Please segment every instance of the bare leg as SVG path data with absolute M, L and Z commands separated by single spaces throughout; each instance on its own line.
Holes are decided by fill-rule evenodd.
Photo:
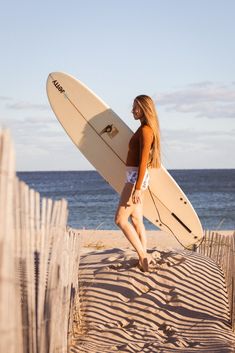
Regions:
M 145 227 L 143 221 L 143 208 L 142 204 L 137 204 L 132 214 L 131 215 L 131 220 L 136 232 L 138 235 L 143 247 L 144 251 L 147 252 L 147 243 Z
M 116 213 L 115 220 L 116 223 L 130 242 L 137 252 L 142 266 L 145 272 L 148 270 L 148 263 L 147 258 L 146 247 L 144 248 L 138 235 L 133 225 L 129 223 L 128 219 L 134 211 L 138 204 L 133 204 L 132 199 L 133 185 L 127 182 L 124 187 L 123 191 L 121 195 L 119 205 Z
M 138 204 L 131 215 L 131 220 L 134 227 L 138 235 L 144 250 L 147 255 L 148 263 L 149 264 L 153 263 L 153 259 L 151 255 L 147 253 L 147 241 L 145 227 L 143 221 L 143 204 Z

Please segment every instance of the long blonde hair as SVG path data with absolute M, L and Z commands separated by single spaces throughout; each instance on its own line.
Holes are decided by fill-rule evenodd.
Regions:
M 145 118 L 145 121 L 146 125 L 150 126 L 152 130 L 154 135 L 154 139 L 149 161 L 149 166 L 155 168 L 159 168 L 161 165 L 161 154 L 160 133 L 160 127 L 157 113 L 154 102 L 153 101 L 150 96 L 144 95 L 138 95 L 134 100 L 139 106 L 142 110 Z

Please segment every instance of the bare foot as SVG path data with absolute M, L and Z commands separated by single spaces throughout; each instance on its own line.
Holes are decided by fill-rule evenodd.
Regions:
M 146 257 L 141 260 L 140 258 L 139 263 L 140 269 L 144 271 L 142 272 L 148 272 L 149 270 L 149 265 L 148 258 Z

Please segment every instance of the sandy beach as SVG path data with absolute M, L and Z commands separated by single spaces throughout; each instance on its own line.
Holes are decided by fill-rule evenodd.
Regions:
M 82 253 L 86 252 L 86 251 L 106 249 L 114 248 L 127 249 L 133 249 L 129 242 L 120 230 L 78 230 L 81 237 L 82 245 Z M 146 231 L 147 240 L 149 249 L 156 247 L 163 249 L 182 249 L 182 247 L 174 237 L 165 232 L 160 231 Z
M 132 249 L 131 245 L 120 230 L 91 230 L 88 229 L 84 230 L 78 230 L 81 238 L 82 248 L 82 253 L 86 252 L 90 252 L 92 250 L 97 250 L 113 248 Z M 157 230 L 158 231 L 146 231 L 147 240 L 148 244 L 148 249 L 156 248 L 164 250 L 169 250 L 173 249 L 178 250 L 184 249 L 175 238 L 171 235 L 165 232 Z M 222 230 L 218 232 L 222 235 L 231 235 L 235 232 L 231 230 Z
M 74 325 L 74 336 L 70 348 L 70 352 L 104 353 L 119 352 L 146 352 L 150 353 L 159 352 L 163 353 L 178 352 L 234 352 L 235 336 L 231 329 L 227 293 L 223 272 L 213 260 L 200 254 L 183 249 L 172 236 L 160 231 L 147 231 L 148 247 L 154 260 L 149 272 L 145 273 L 139 269 L 137 255 L 120 231 L 81 230 L 82 248 L 79 276 L 79 320 Z M 229 235 L 234 233 L 230 231 L 222 232 Z

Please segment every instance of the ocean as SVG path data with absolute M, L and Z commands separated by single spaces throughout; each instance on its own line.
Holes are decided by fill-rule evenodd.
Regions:
M 118 203 L 119 196 L 101 176 L 95 171 L 58 171 L 46 172 L 17 172 L 18 177 L 40 193 L 43 196 L 56 200 L 64 198 L 68 201 L 69 214 L 68 225 L 74 228 L 81 229 L 105 229 L 107 230 L 118 229 L 114 222 L 115 211 Z M 235 230 L 235 169 L 213 170 L 169 170 L 169 172 L 181 187 L 194 207 L 200 219 L 204 229 L 223 230 Z M 157 229 L 145 219 L 145 225 L 147 230 Z

